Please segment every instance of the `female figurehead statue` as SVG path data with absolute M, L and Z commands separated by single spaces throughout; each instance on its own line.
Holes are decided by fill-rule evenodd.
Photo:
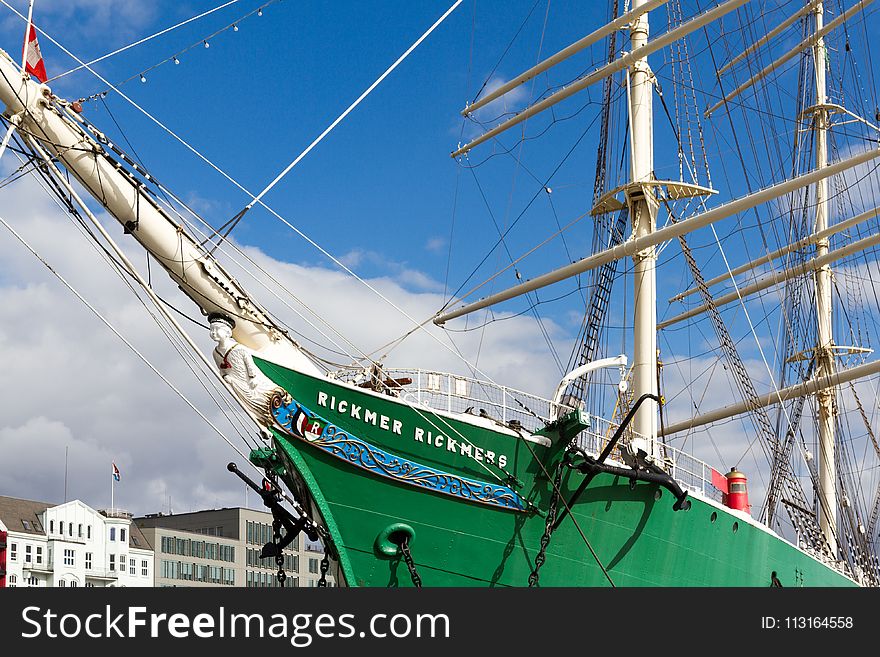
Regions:
M 223 378 L 231 387 L 236 394 L 254 413 L 261 421 L 271 424 L 272 420 L 269 404 L 269 400 L 278 387 L 259 370 L 253 360 L 251 350 L 237 342 L 233 337 L 234 320 L 228 316 L 221 313 L 212 313 L 207 316 L 210 327 L 210 336 L 217 344 L 213 351 L 213 356 Z

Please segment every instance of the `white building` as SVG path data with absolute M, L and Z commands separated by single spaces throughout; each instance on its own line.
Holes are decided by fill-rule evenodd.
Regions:
M 97 511 L 77 500 L 58 505 L 0 496 L 0 531 L 7 531 L 6 564 L 6 586 L 11 587 L 113 587 L 124 586 L 151 587 L 154 581 L 154 555 L 151 547 L 128 513 L 117 511 Z

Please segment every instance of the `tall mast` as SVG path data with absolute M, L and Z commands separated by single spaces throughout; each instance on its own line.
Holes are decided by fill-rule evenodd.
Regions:
M 819 457 L 819 514 L 820 526 L 833 555 L 837 555 L 835 438 L 834 407 L 835 388 L 827 388 L 817 392 Z M 830 265 L 825 265 L 815 271 L 815 281 L 817 314 L 816 377 L 820 378 L 833 374 L 834 368 L 832 316 L 832 286 Z M 820 37 L 813 48 L 816 95 L 816 102 L 813 108 L 814 137 L 817 169 L 825 168 L 828 164 L 827 145 L 828 115 L 826 85 L 826 51 L 824 37 Z M 826 178 L 816 182 L 816 215 L 814 233 L 820 233 L 828 228 L 828 182 Z M 813 11 L 816 32 L 820 34 L 823 27 L 824 11 L 823 2 L 818 2 Z M 821 257 L 829 252 L 829 237 L 824 237 L 816 242 L 816 256 Z
M 643 184 L 652 181 L 654 167 L 653 156 L 652 75 L 646 57 L 635 61 L 628 70 L 629 111 L 631 126 L 631 184 L 627 199 L 634 238 L 644 237 L 655 231 L 657 204 L 652 188 Z M 636 399 L 647 393 L 658 395 L 657 369 L 656 280 L 656 248 L 651 246 L 633 255 L 634 271 L 634 336 L 633 391 Z M 636 412 L 633 428 L 640 437 L 634 446 L 645 450 L 648 455 L 656 457 L 657 415 L 657 403 L 647 399 Z M 647 43 L 649 31 L 648 11 L 632 24 L 630 31 L 631 49 L 636 50 Z M 646 0 L 633 0 L 634 9 L 646 4 Z

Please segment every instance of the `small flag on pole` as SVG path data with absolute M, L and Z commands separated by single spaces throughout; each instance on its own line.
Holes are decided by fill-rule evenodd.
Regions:
M 120 472 L 118 468 L 115 464 L 116 463 L 112 463 L 112 469 L 113 479 L 116 481 L 120 481 Z
M 37 39 L 37 35 L 35 27 L 31 24 L 29 33 L 26 37 L 24 48 L 25 52 L 26 72 L 36 78 L 41 82 L 45 83 L 48 78 L 43 59 Z

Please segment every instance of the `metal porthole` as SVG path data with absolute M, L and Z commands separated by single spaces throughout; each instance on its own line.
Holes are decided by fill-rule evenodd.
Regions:
M 389 557 L 394 557 L 399 555 L 400 551 L 399 547 L 405 537 L 409 545 L 412 545 L 415 537 L 415 531 L 410 525 L 403 523 L 395 523 L 388 526 L 379 533 L 376 540 L 376 548 L 382 554 Z
M 715 523 L 717 520 L 717 512 L 712 512 L 711 516 L 710 517 L 710 521 L 711 523 Z
M 737 532 L 739 527 L 738 522 L 734 522 L 732 529 L 732 530 L 735 534 Z

